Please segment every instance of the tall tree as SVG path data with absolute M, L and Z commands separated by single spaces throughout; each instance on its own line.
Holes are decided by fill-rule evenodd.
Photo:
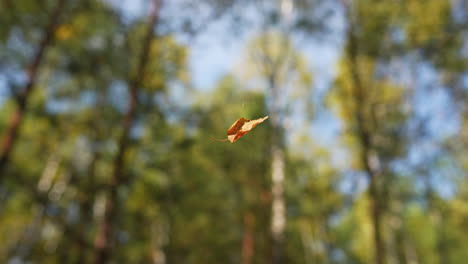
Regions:
M 363 110 L 360 106 L 365 104 L 364 100 L 364 88 L 358 72 L 357 53 L 357 48 L 356 31 L 351 21 L 347 36 L 348 42 L 348 47 L 346 52 L 350 65 L 353 85 L 352 98 L 356 106 L 355 112 L 356 124 L 356 132 L 361 146 L 360 155 L 360 161 L 364 168 L 368 177 L 369 185 L 369 192 L 372 201 L 371 210 L 375 248 L 376 263 L 381 264 L 385 263 L 385 249 L 382 231 L 383 215 L 380 195 L 378 190 L 377 177 L 381 177 L 379 174 L 378 162 L 376 154 L 372 153 L 371 138 L 371 132 L 367 129 L 366 122 Z
M 44 58 L 46 52 L 52 43 L 61 16 L 64 11 L 66 0 L 58 0 L 56 5 L 50 16 L 50 21 L 44 30 L 42 38 L 33 57 L 26 70 L 27 78 L 25 84 L 16 96 L 16 102 L 17 104 L 16 109 L 12 114 L 3 139 L 0 144 L 0 180 L 4 174 L 3 172 L 7 164 L 16 141 L 18 137 L 20 127 L 23 120 L 28 101 L 36 83 L 39 70 Z
M 388 192 L 391 173 L 386 171 L 389 161 L 396 158 L 403 153 L 401 133 L 404 123 L 404 114 L 401 107 L 405 97 L 402 89 L 393 83 L 389 75 L 378 76 L 379 68 L 385 69 L 385 63 L 392 54 L 390 53 L 388 36 L 391 32 L 391 27 L 394 23 L 395 14 L 398 10 L 388 2 L 375 3 L 371 1 L 362 0 L 351 3 L 343 1 L 348 21 L 348 27 L 346 33 L 346 44 L 344 52 L 344 58 L 338 78 L 340 105 L 342 117 L 350 131 L 351 141 L 357 148 L 353 150 L 357 153 L 357 165 L 365 173 L 369 186 L 368 190 L 370 207 L 369 211 L 372 225 L 375 263 L 382 264 L 387 263 L 387 239 L 384 234 L 385 216 L 388 198 L 384 195 Z M 383 141 L 381 137 L 389 137 L 390 135 L 397 144 L 390 145 Z M 386 123 L 381 123 L 384 118 L 391 120 Z M 371 10 L 371 3 L 375 4 L 375 10 Z M 379 19 L 378 23 L 372 19 Z
M 468 42 L 467 34 L 468 26 L 468 19 L 465 14 L 468 7 L 466 1 L 451 1 L 447 0 L 433 1 L 411 0 L 404 14 L 408 18 L 404 28 L 407 37 L 405 43 L 408 49 L 421 55 L 415 58 L 420 67 L 428 67 L 435 71 L 431 84 L 424 84 L 421 77 L 417 78 L 420 83 L 418 88 L 421 97 L 436 91 L 449 95 L 450 106 L 444 107 L 443 111 L 450 111 L 449 116 L 460 118 L 462 125 L 459 131 L 448 140 L 434 133 L 430 127 L 430 120 L 422 120 L 420 126 L 426 135 L 416 135 L 413 141 L 413 145 L 432 144 L 434 149 L 431 153 L 425 153 L 425 159 L 421 162 L 418 175 L 419 179 L 424 183 L 425 189 L 422 195 L 427 205 L 427 213 L 433 216 L 429 221 L 434 231 L 434 250 L 440 263 L 450 263 L 450 240 L 454 239 L 446 230 L 447 221 L 446 217 L 453 209 L 445 203 L 438 190 L 439 185 L 435 175 L 442 174 L 444 179 L 448 181 L 447 177 L 450 173 L 445 166 L 434 166 L 439 163 L 452 162 L 451 166 L 463 168 L 464 164 L 458 157 L 466 155 L 466 146 L 464 142 L 466 115 L 468 93 L 466 80 L 468 61 L 463 54 Z M 440 112 L 435 109 L 434 113 Z
M 111 251 L 111 246 L 114 227 L 116 208 L 118 201 L 118 190 L 123 181 L 125 157 L 129 144 L 131 128 L 134 124 L 138 106 L 140 85 L 141 86 L 144 80 L 146 67 L 148 63 L 151 44 L 154 34 L 154 27 L 156 26 L 158 16 L 161 6 L 160 0 L 153 0 L 151 10 L 148 19 L 146 32 L 142 44 L 143 45 L 135 74 L 129 85 L 129 96 L 128 107 L 122 122 L 122 129 L 118 145 L 116 156 L 114 160 L 111 179 L 110 178 L 108 194 L 106 195 L 105 206 L 103 217 L 98 229 L 95 242 L 94 257 L 94 263 L 106 263 L 109 259 Z
M 284 122 L 287 115 L 289 102 L 292 93 L 301 94 L 304 98 L 308 98 L 307 93 L 311 83 L 311 76 L 301 56 L 294 46 L 291 39 L 285 34 L 274 30 L 262 34 L 257 38 L 253 40 L 249 48 L 250 60 L 254 67 L 255 76 L 254 77 L 264 81 L 266 89 L 266 104 L 268 108 L 271 119 L 272 127 L 271 152 L 271 201 L 272 205 L 271 220 L 272 246 L 272 263 L 281 263 L 284 253 L 284 246 L 286 222 L 286 207 L 285 190 L 286 156 L 285 131 Z

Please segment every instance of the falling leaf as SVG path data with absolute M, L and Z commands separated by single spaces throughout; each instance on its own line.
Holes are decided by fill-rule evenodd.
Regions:
M 239 139 L 241 137 L 249 132 L 256 126 L 261 123 L 269 117 L 267 116 L 265 117 L 253 120 L 242 118 L 240 118 L 234 122 L 234 123 L 227 131 L 227 139 L 221 140 L 220 140 L 213 138 L 212 139 L 219 141 L 228 141 L 228 140 L 232 143 Z

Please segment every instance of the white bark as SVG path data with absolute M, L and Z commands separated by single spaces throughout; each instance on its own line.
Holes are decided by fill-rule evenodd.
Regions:
M 272 148 L 272 210 L 271 229 L 273 237 L 277 241 L 282 241 L 286 224 L 284 192 L 285 166 L 284 156 L 284 152 L 282 148 L 275 144 Z

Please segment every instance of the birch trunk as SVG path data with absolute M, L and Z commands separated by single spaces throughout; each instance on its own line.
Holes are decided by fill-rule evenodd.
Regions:
M 279 145 L 275 144 L 272 148 L 272 210 L 271 229 L 273 240 L 273 259 L 272 263 L 277 264 L 282 263 L 284 238 L 284 234 L 286 223 L 285 209 L 286 210 L 284 195 L 284 183 L 285 175 L 284 170 L 285 166 L 284 155 L 284 151 Z
M 284 252 L 284 235 L 286 224 L 286 207 L 284 195 L 285 169 L 285 157 L 283 133 L 283 127 L 281 119 L 281 115 L 283 108 L 281 104 L 281 96 L 279 88 L 276 82 L 277 74 L 277 70 L 271 72 L 274 74 L 269 78 L 269 82 L 271 94 L 271 120 L 273 128 L 271 154 L 272 161 L 271 159 L 272 187 L 271 185 L 272 201 L 271 230 L 273 242 L 272 249 L 272 264 L 278 264 L 282 263 Z

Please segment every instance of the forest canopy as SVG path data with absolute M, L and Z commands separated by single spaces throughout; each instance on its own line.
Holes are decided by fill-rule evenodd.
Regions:
M 468 0 L 253 0 L 139 0 L 135 1 L 99 0 L 0 0 L 0 242 L 0 264 L 44 263 L 265 264 L 297 263 L 406 264 L 464 263 L 468 257 Z

